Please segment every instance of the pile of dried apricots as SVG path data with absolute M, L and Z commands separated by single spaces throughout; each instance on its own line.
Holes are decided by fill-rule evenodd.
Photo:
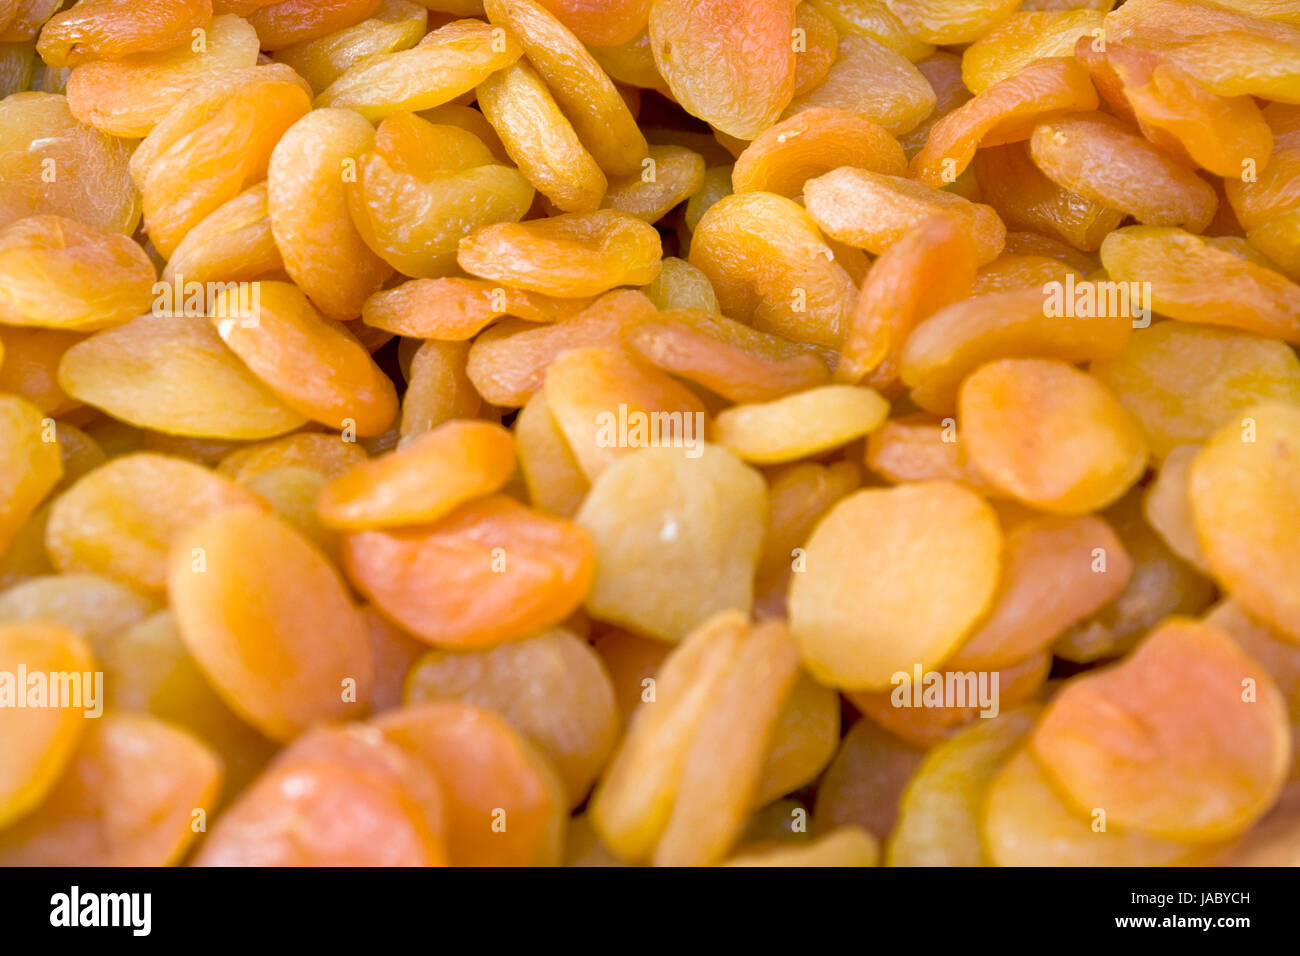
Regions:
M 0 0 L 0 865 L 1045 865 L 1300 864 L 1300 1 L 1290 0 L 175 0 Z

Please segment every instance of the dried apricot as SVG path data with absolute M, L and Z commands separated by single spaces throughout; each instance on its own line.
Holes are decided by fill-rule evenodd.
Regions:
M 795 22 L 794 5 L 787 0 L 657 0 L 651 6 L 649 18 L 650 43 L 657 66 L 677 102 L 687 111 L 730 135 L 748 140 L 771 124 L 789 104 L 794 92 L 796 54 L 791 40 Z
M 922 73 L 900 53 L 871 36 L 841 35 L 837 59 L 821 84 L 791 101 L 782 118 L 787 119 L 805 110 L 819 107 L 838 108 L 854 112 L 895 135 L 905 134 L 923 121 L 936 105 L 935 93 Z
M 500 716 L 460 701 L 445 700 L 388 712 L 371 721 L 386 739 L 433 772 L 441 786 L 447 830 L 446 848 L 452 866 L 546 866 L 559 864 L 564 833 L 566 794 L 550 762 Z
M 1071 362 L 1092 358 L 1111 358 L 1121 354 L 1132 333 L 1133 321 L 1121 303 L 1112 309 L 1108 301 L 1099 306 L 1095 301 L 1090 308 L 1073 308 L 1074 302 L 1065 300 L 1065 288 L 1046 286 L 981 294 L 944 307 L 919 324 L 906 341 L 898 360 L 901 381 L 912 389 L 912 401 L 931 412 L 945 414 L 955 409 L 960 385 L 982 363 L 1009 356 L 1048 356 Z M 1061 308 L 1052 308 L 1052 291 L 1059 292 Z
M 39 409 L 22 398 L 9 395 L 0 395 L 0 455 L 0 521 L 0 555 L 4 552 L 15 535 L 63 475 L 63 465 L 55 431 L 46 427 L 47 419 Z
M 521 289 L 564 298 L 577 298 L 601 293 L 620 285 L 645 285 L 658 274 L 662 247 L 658 233 L 649 224 L 616 209 L 562 215 L 520 223 L 501 223 L 481 227 L 460 241 L 458 260 L 461 267 L 473 275 Z
M 368 18 L 349 26 L 333 29 L 325 35 L 280 47 L 275 52 L 276 60 L 288 65 L 305 78 L 315 91 L 320 92 L 327 88 L 353 65 L 372 55 L 392 53 L 412 48 L 425 36 L 429 15 L 424 6 L 404 0 L 383 0 Z
M 54 502 L 46 532 L 46 548 L 55 566 L 65 573 L 91 572 L 105 575 L 145 591 L 155 592 L 165 589 L 168 551 L 174 541 L 189 528 L 216 512 L 231 508 L 266 509 L 254 494 L 198 465 L 165 455 L 141 453 L 117 458 L 81 479 Z
M 937 187 L 953 183 L 970 163 L 978 147 L 994 146 L 1028 139 L 1037 123 L 1068 113 L 1097 109 L 1097 95 L 1086 70 L 1074 58 L 1050 58 L 1033 62 L 1009 77 L 989 87 L 936 122 L 924 147 L 910 162 L 912 174 L 923 183 Z
M 783 463 L 820 454 L 865 436 L 884 422 L 889 410 L 887 401 L 872 389 L 847 385 L 825 385 L 769 402 L 737 405 L 721 413 L 716 421 L 715 440 L 749 462 L 767 465 Z
M 804 182 L 844 165 L 857 166 L 888 175 L 905 176 L 906 161 L 898 141 L 880 126 L 852 111 L 827 107 L 812 107 L 773 125 L 758 135 L 738 158 L 731 176 L 736 192 L 766 191 L 794 198 L 802 193 Z
M 377 291 L 393 269 L 371 250 L 353 225 L 349 210 L 348 169 L 353 170 L 358 183 L 364 166 L 363 154 L 371 145 L 374 135 L 370 125 L 348 109 L 318 109 L 307 114 L 286 130 L 271 153 L 267 173 L 267 210 L 275 243 L 283 257 L 284 269 L 322 312 L 336 320 L 356 318 L 366 297 Z
M 395 452 L 361 463 L 333 479 L 320 493 L 316 505 L 322 519 L 331 527 L 348 530 L 417 524 L 436 521 L 465 502 L 497 492 L 505 483 L 515 468 L 514 443 L 508 431 L 493 423 L 473 421 L 451 421 L 440 425 Z
M 239 16 L 221 15 L 213 18 L 200 37 L 164 52 L 142 53 L 84 63 L 73 68 L 67 79 L 67 104 L 73 115 L 82 122 L 114 137 L 145 138 L 179 99 L 206 81 L 229 71 L 243 71 L 257 66 L 259 45 L 256 31 Z
M 411 706 L 450 698 L 497 712 L 550 757 L 568 793 L 570 805 L 580 804 L 615 746 L 620 723 L 613 687 L 600 659 L 587 643 L 560 627 L 522 640 L 505 643 L 487 650 L 466 652 L 431 651 L 414 664 L 407 679 L 405 699 Z
M 514 64 L 522 54 L 522 48 L 513 36 L 482 21 L 460 20 L 433 30 L 412 49 L 373 55 L 355 63 L 316 98 L 315 107 L 338 107 L 354 109 L 373 122 L 395 112 L 413 112 L 441 106 L 472 90 L 493 73 Z
M 1243 410 L 1241 421 L 1230 421 L 1217 431 L 1190 465 L 1189 488 L 1193 518 L 1207 563 L 1224 589 L 1248 611 L 1289 637 L 1300 642 L 1300 596 L 1294 586 L 1294 570 L 1300 557 L 1295 536 L 1281 531 L 1291 527 L 1300 497 L 1295 492 L 1300 479 L 1297 450 L 1300 439 L 1300 405 L 1266 404 Z
M 1179 229 L 1154 226 L 1129 226 L 1109 234 L 1102 246 L 1102 261 L 1112 279 L 1121 282 L 1150 282 L 1150 308 L 1166 316 L 1189 322 L 1223 325 L 1300 344 L 1300 286 L 1276 272 L 1211 245 L 1204 238 Z
M 547 85 L 581 140 L 602 169 L 614 176 L 630 175 L 639 171 L 647 149 L 645 138 L 612 81 L 566 24 L 538 0 L 486 0 L 484 7 L 490 22 L 507 30 L 519 41 L 525 55 Z
M 855 167 L 843 167 L 805 183 L 805 199 L 809 214 L 828 235 L 842 242 L 878 255 L 932 215 L 944 215 L 956 219 L 976 244 L 977 260 L 981 265 L 994 259 L 1002 250 L 1006 230 L 995 211 L 986 205 L 971 202 L 960 196 L 906 178 L 886 175 Z
M 354 725 L 313 729 L 281 752 L 263 775 L 222 814 L 193 862 L 199 866 L 436 866 L 448 864 L 447 832 L 451 817 L 435 774 L 420 760 L 372 728 Z
M 11 325 L 37 326 L 68 331 L 90 331 L 124 323 L 149 309 L 155 297 L 153 264 L 135 242 L 124 236 L 100 230 L 60 216 L 44 215 L 19 220 L 0 231 L 0 273 L 5 280 L 0 292 L 0 322 Z
M 704 443 L 693 450 L 661 447 L 635 449 L 606 468 L 593 484 L 575 518 L 595 542 L 595 578 L 585 604 L 590 615 L 664 640 L 679 641 L 713 613 L 734 607 L 748 612 L 753 603 L 753 576 L 766 520 L 766 490 L 760 476 L 727 450 Z
M 91 681 L 94 667 L 89 647 L 76 633 L 55 624 L 41 621 L 0 623 L 0 661 L 7 678 L 6 702 L 0 713 L 6 744 L 0 759 L 0 827 L 6 827 L 40 804 L 68 764 L 87 725 L 83 712 L 93 711 L 94 687 L 82 688 L 81 680 Z M 29 683 L 17 687 L 14 676 L 22 670 L 33 675 L 66 674 L 77 683 L 55 688 Z M 59 698 L 60 706 L 49 706 L 48 693 L 69 694 L 75 687 L 77 700 Z M 32 693 L 38 693 L 40 706 L 28 706 Z M 0 838 L 0 856 L 3 856 L 3 838 Z
M 29 216 L 52 215 L 74 218 L 86 227 L 130 234 L 140 220 L 140 198 L 129 174 L 130 145 L 75 120 L 65 96 L 28 91 L 7 96 L 0 103 L 0 129 L 4 133 L 0 154 L 0 228 Z
M 724 313 L 761 331 L 832 348 L 839 344 L 857 291 L 852 279 L 840 263 L 811 216 L 790 199 L 765 191 L 730 195 L 713 204 L 699 221 L 690 246 L 689 262 L 703 271 L 712 284 Z
M 343 563 L 352 582 L 386 615 L 413 635 L 434 645 L 453 649 L 487 647 L 534 633 L 562 621 L 582 602 L 591 584 L 595 564 L 591 539 L 575 524 L 535 512 L 505 496 L 495 495 L 465 504 L 433 524 L 389 530 L 370 530 L 347 535 L 343 545 Z M 445 582 L 439 589 L 428 588 L 429 579 Z
M 1080 514 L 1101 508 L 1119 498 L 1144 472 L 1149 450 L 1139 424 L 1111 393 L 1093 378 L 1057 359 L 1002 359 L 983 365 L 964 380 L 959 397 L 959 420 L 972 462 L 994 485 L 1034 508 L 1060 514 Z
M 108 714 L 89 724 L 63 775 L 37 810 L 0 833 L 0 866 L 161 866 L 178 862 L 195 836 L 196 813 L 214 812 L 222 781 L 222 763 L 213 751 L 197 738 L 147 715 Z
M 814 678 L 837 687 L 878 690 L 888 687 L 896 671 L 910 672 L 914 663 L 933 668 L 954 650 L 993 601 L 1001 562 L 1002 536 L 992 509 L 974 493 L 954 483 L 938 481 L 859 491 L 840 501 L 821 521 L 807 543 L 804 569 L 793 576 L 790 592 L 790 627 L 802 650 L 805 666 Z M 942 590 L 942 599 L 928 597 Z
M 1014 710 L 990 721 L 980 721 L 930 751 L 902 795 L 898 825 L 887 846 L 887 859 L 890 866 L 979 866 L 988 863 L 981 835 L 982 809 L 990 781 L 1030 732 L 1037 714 L 1031 709 Z
M 211 0 L 141 0 L 124 6 L 111 0 L 79 0 L 71 8 L 55 15 L 42 28 L 37 46 L 38 53 L 49 66 L 59 68 L 101 58 L 111 58 L 133 53 L 165 51 L 190 41 L 192 32 L 206 26 L 213 14 Z
M 1124 661 L 1110 669 L 1071 681 L 1049 704 L 1031 738 L 1031 750 L 1046 776 L 1078 813 L 1103 808 L 1109 822 L 1167 839 L 1206 842 L 1235 835 L 1261 816 L 1277 796 L 1287 775 L 1290 756 L 1289 726 L 1284 698 L 1265 668 L 1244 653 L 1228 635 L 1209 625 L 1174 617 L 1151 633 Z
M 173 542 L 167 576 L 168 595 L 187 647 L 230 707 L 272 739 L 289 740 L 313 723 L 357 715 L 366 704 L 372 670 L 366 626 L 336 570 L 317 549 L 281 519 L 249 508 L 221 512 L 188 528 Z

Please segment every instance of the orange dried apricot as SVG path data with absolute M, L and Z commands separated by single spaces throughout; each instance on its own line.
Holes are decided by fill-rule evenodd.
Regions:
M 528 60 L 545 82 L 582 142 L 603 170 L 613 176 L 627 176 L 639 171 L 647 149 L 645 138 L 614 84 L 578 38 L 546 5 L 536 0 L 486 0 L 484 7 L 489 20 L 508 31 L 521 45 Z M 514 96 L 518 96 L 508 82 L 505 88 Z M 489 117 L 488 107 L 481 104 Z
M 1037 124 L 1030 139 L 1030 152 L 1034 162 L 1054 183 L 1104 207 L 1132 215 L 1141 223 L 1159 226 L 1183 226 L 1198 232 L 1211 222 L 1218 201 L 1212 187 L 1191 170 L 1166 156 L 1148 141 L 1126 130 L 1119 121 L 1105 114 L 1093 112 L 1060 117 Z
M 658 233 L 648 224 L 622 211 L 608 209 L 582 213 L 573 213 L 519 223 L 499 223 L 479 228 L 460 241 L 458 260 L 461 268 L 474 275 L 512 287 L 564 298 L 578 298 L 599 294 L 620 285 L 645 285 L 659 273 L 662 247 Z
M 1243 410 L 1241 420 L 1227 422 L 1216 432 L 1192 462 L 1189 477 L 1189 495 L 1197 534 L 1207 563 L 1220 585 L 1246 610 L 1294 640 L 1300 641 L 1300 596 L 1294 586 L 1294 571 L 1300 558 L 1295 537 L 1284 530 L 1292 527 L 1300 499 L 1295 490 L 1300 481 L 1297 448 L 1300 441 L 1300 404 L 1265 404 Z
M 1283 275 L 1209 244 L 1204 238 L 1176 228 L 1153 226 L 1129 226 L 1109 234 L 1102 246 L 1102 260 L 1111 278 L 1120 282 L 1150 282 L 1150 307 L 1159 313 L 1182 321 L 1222 325 L 1300 344 L 1300 284 L 1289 281 Z
M 1010 356 L 1052 357 L 1071 362 L 1092 358 L 1110 358 L 1120 355 L 1133 332 L 1133 321 L 1123 308 L 1093 305 L 1092 309 L 1050 308 L 1051 291 L 1047 286 L 981 294 L 946 306 L 918 325 L 907 340 L 898 359 L 900 380 L 912 389 L 911 399 L 924 409 L 944 415 L 956 408 L 960 385 L 981 363 Z M 1067 304 L 1061 287 L 1061 302 Z
M 1098 814 L 1104 806 L 1084 814 L 1066 805 L 1028 749 L 1021 749 L 996 772 L 986 794 L 981 830 L 987 855 L 998 866 L 1163 866 L 1191 864 L 1205 855 L 1205 851 L 1187 844 L 1166 840 L 1132 829 L 1122 829 Z
M 170 115 L 189 115 L 195 101 L 207 103 L 211 112 L 193 117 L 198 122 L 165 129 L 162 123 L 149 135 L 157 146 L 143 147 L 133 157 L 133 170 L 141 189 L 146 229 L 156 248 L 165 256 L 170 255 L 187 233 L 209 214 L 264 176 L 277 139 L 310 109 L 310 98 L 297 82 L 269 78 L 251 81 L 217 96 L 213 103 L 209 85 L 200 87 L 174 106 Z
M 29 216 L 52 215 L 73 218 L 86 227 L 130 234 L 140 219 L 140 198 L 127 170 L 131 152 L 130 145 L 79 122 L 70 111 L 64 96 L 39 92 L 19 92 L 0 100 L 0 131 L 4 131 L 0 155 L 0 228 Z
M 147 715 L 109 713 L 89 724 L 63 775 L 37 810 L 0 833 L 0 866 L 161 866 L 178 862 L 195 837 L 194 820 L 215 810 L 223 773 L 220 758 L 197 738 Z
M 332 428 L 349 429 L 364 437 L 381 433 L 397 415 L 398 403 L 393 384 L 354 338 L 322 316 L 293 284 L 279 282 L 259 282 L 251 318 L 243 313 L 246 297 L 241 290 L 228 290 L 215 297 L 213 322 L 223 342 L 286 404 L 297 412 Z
M 882 424 L 889 413 L 889 403 L 872 389 L 857 386 L 837 384 L 818 387 L 765 403 L 738 404 L 720 413 L 715 423 L 714 440 L 737 454 L 742 460 L 765 465 L 779 464 L 821 454 L 865 436 Z
M 20 529 L 63 475 L 63 465 L 55 430 L 46 426 L 47 419 L 39 409 L 24 399 L 10 395 L 0 395 L 0 483 L 0 555 L 4 552 Z
M 281 2 L 261 6 L 247 15 L 249 22 L 257 29 L 262 48 L 266 50 L 274 50 L 331 34 L 338 30 L 354 25 L 372 15 L 380 5 L 380 0 L 281 0 Z
M 532 396 L 520 411 L 515 422 L 515 438 L 520 468 L 532 504 L 542 510 L 561 517 L 569 518 L 575 514 L 590 486 L 571 449 L 550 411 L 544 390 Z
M 902 795 L 898 824 L 887 846 L 887 863 L 892 866 L 979 866 L 989 864 L 981 835 L 982 810 L 991 780 L 1029 734 L 1037 715 L 1033 709 L 1020 709 L 991 720 L 980 720 L 930 751 Z
M 267 183 L 263 182 L 245 191 L 216 209 L 191 229 L 177 246 L 163 270 L 162 279 L 167 284 L 181 283 L 182 291 L 188 282 L 241 282 L 284 270 L 285 264 L 275 238 L 269 212 L 269 195 Z
M 1083 36 L 1091 43 L 1095 31 L 1101 31 L 1104 15 L 1101 10 L 1086 9 L 1034 10 L 1013 13 L 977 38 L 961 53 L 961 74 L 967 89 L 976 94 L 1011 76 L 1029 64 L 1041 59 L 1074 56 L 1077 41 Z
M 313 723 L 360 714 L 366 703 L 373 670 L 366 627 L 339 574 L 323 555 L 282 519 L 253 509 L 233 509 L 214 515 L 188 528 L 173 542 L 167 572 L 168 596 L 187 648 L 231 708 L 272 739 L 289 740 Z
M 446 824 L 446 852 L 452 866 L 548 866 L 560 863 L 567 803 L 564 788 L 549 761 L 501 717 L 462 701 L 446 700 L 391 711 L 370 722 L 385 738 L 434 774 L 441 788 Z
M 1031 231 L 1055 238 L 1083 251 L 1096 251 L 1107 234 L 1116 229 L 1124 218 L 1124 213 L 1058 185 L 1035 165 L 1024 143 L 1013 143 L 978 150 L 973 166 L 983 201 L 995 209 L 1009 229 Z
M 262 472 L 288 467 L 302 467 L 314 470 L 329 478 L 335 477 L 366 460 L 365 451 L 355 443 L 345 441 L 336 435 L 301 432 L 283 438 L 239 448 L 222 456 L 217 466 L 217 472 L 241 483 Z
M 897 140 L 880 126 L 852 111 L 828 107 L 812 107 L 767 128 L 750 143 L 738 158 L 732 173 L 732 182 L 737 193 L 758 191 L 771 192 L 793 198 L 801 194 L 806 181 L 844 165 L 863 167 L 882 174 L 901 176 L 906 174 L 906 160 Z
M 144 138 L 165 116 L 177 100 L 206 81 L 230 71 L 243 71 L 257 66 L 259 46 L 256 31 L 239 16 L 220 15 L 213 18 L 200 36 L 164 52 L 142 53 L 84 63 L 73 68 L 67 78 L 67 106 L 79 121 L 115 137 Z
M 372 55 L 391 53 L 413 48 L 425 35 L 429 14 L 423 6 L 404 0 L 383 0 L 368 18 L 352 25 L 334 29 L 324 35 L 280 47 L 275 52 L 276 61 L 287 64 L 306 79 L 315 91 L 320 92 L 327 88 L 353 65 Z
M 138 453 L 117 458 L 81 479 L 54 502 L 46 530 L 46 549 L 55 566 L 64 573 L 89 572 L 105 575 L 150 593 L 165 589 L 168 553 L 173 542 L 189 528 L 213 514 L 231 508 L 266 509 L 257 496 L 201 466 L 174 457 L 149 453 Z
M 438 426 L 394 452 L 359 464 L 334 478 L 321 491 L 315 505 L 323 521 L 331 527 L 351 531 L 434 522 L 462 504 L 500 490 L 515 469 L 514 443 L 508 431 L 493 423 L 474 421 L 449 421 Z
M 766 755 L 779 714 L 798 677 L 797 651 L 784 627 L 776 621 L 750 626 L 744 614 L 730 610 L 706 620 L 670 654 L 656 678 L 656 703 L 640 708 L 591 802 L 590 819 L 603 843 L 626 862 L 651 860 L 660 866 L 718 863 L 740 836 L 756 795 Z
M 826 356 L 821 350 L 765 333 L 717 314 L 691 309 L 672 309 L 663 313 L 661 320 L 636 323 L 623 331 L 623 344 L 648 361 L 671 374 L 697 384 L 734 402 L 763 402 L 827 383 L 829 376 Z
M 1100 515 L 1118 534 L 1133 564 L 1133 572 L 1128 585 L 1112 602 L 1086 620 L 1066 631 L 1054 645 L 1053 652 L 1062 659 L 1079 663 L 1087 663 L 1124 654 L 1148 631 L 1170 615 L 1192 616 L 1202 613 L 1215 599 L 1214 585 L 1172 552 L 1146 521 L 1142 511 L 1142 490 L 1136 487 Z
M 1031 751 L 1043 772 L 1077 813 L 1103 809 L 1109 823 L 1167 839 L 1206 843 L 1238 834 L 1263 814 L 1280 792 L 1288 771 L 1290 755 L 1289 723 L 1284 698 L 1265 668 L 1244 653 L 1226 633 L 1206 624 L 1174 617 L 1155 630 L 1120 665 L 1067 683 L 1046 709 L 1031 738 Z
M 1250 406 L 1273 401 L 1300 404 L 1300 361 L 1285 343 L 1234 330 L 1167 320 L 1135 331 L 1120 354 L 1091 363 L 1092 374 L 1116 394 L 1142 424 L 1155 458 L 1162 459 L 1179 445 L 1203 443 L 1219 429 L 1238 422 Z
M 465 344 L 428 341 L 419 347 L 412 359 L 407 390 L 403 398 L 399 445 L 408 443 L 437 426 L 453 419 L 474 417 L 481 411 L 482 401 L 466 373 L 469 351 Z
M 313 729 L 281 752 L 267 770 L 221 815 L 193 862 L 200 866 L 440 866 L 448 863 L 448 829 L 451 820 L 438 779 L 426 764 L 374 728 L 352 725 Z
M 23 706 L 11 698 L 0 711 L 6 746 L 0 756 L 0 828 L 6 827 L 39 805 L 49 792 L 70 760 L 88 723 L 83 714 L 95 708 L 84 692 L 94 693 L 94 687 L 81 689 L 81 680 L 91 679 L 94 666 L 89 647 L 76 633 L 53 623 L 39 621 L 0 623 L 0 662 L 10 681 L 7 696 L 21 693 Z M 17 687 L 12 681 L 21 668 L 33 675 L 50 673 L 76 675 L 79 700 L 69 700 L 65 706 L 25 706 L 35 689 L 29 684 Z M 53 688 L 40 688 L 42 700 L 46 695 Z M 80 703 L 87 705 L 79 709 L 74 705 Z
M 371 250 L 353 223 L 349 211 L 348 171 L 359 183 L 365 163 L 363 156 L 375 137 L 370 125 L 348 109 L 320 109 L 309 112 L 286 130 L 271 153 L 267 173 L 267 211 L 275 244 L 282 256 L 284 269 L 324 314 L 339 321 L 359 316 L 363 301 L 391 275 L 393 269 Z
M 0 274 L 5 278 L 0 293 L 0 322 L 10 325 L 37 326 L 68 331 L 89 331 L 121 324 L 148 310 L 154 299 L 155 268 L 140 247 L 128 237 L 104 231 L 61 216 L 45 215 L 18 220 L 0 231 Z
M 224 794 L 237 793 L 264 768 L 274 752 L 273 744 L 234 714 L 217 694 L 184 645 L 173 613 L 162 609 L 96 641 L 96 659 L 104 674 L 106 705 L 112 711 L 148 713 L 193 734 L 213 748 L 224 763 Z
M 588 534 L 572 523 L 540 514 L 501 494 L 467 503 L 433 524 L 388 530 L 371 530 L 348 534 L 343 541 L 343 565 L 353 583 L 385 614 L 409 633 L 436 646 L 455 649 L 487 647 L 531 634 L 564 620 L 588 593 L 595 569 L 594 549 Z M 429 580 L 443 581 L 441 588 L 429 589 Z
M 601 205 L 624 211 L 653 224 L 663 218 L 675 207 L 696 193 L 702 185 L 705 172 L 705 160 L 701 155 L 684 147 L 668 145 L 648 146 L 648 154 L 636 172 L 612 178 Z
M 651 444 L 683 448 L 688 455 L 703 443 L 706 421 L 704 406 L 695 395 L 662 372 L 632 358 L 620 350 L 605 348 L 578 348 L 558 356 L 547 368 L 545 391 L 547 407 L 587 479 L 593 482 L 603 470 L 633 449 Z
M 959 422 L 971 461 L 995 486 L 1034 508 L 1059 514 L 1079 514 L 1102 508 L 1116 500 L 1144 473 L 1149 449 L 1139 424 L 1111 392 L 1093 378 L 1058 359 L 1009 359 L 988 362 L 964 379 L 959 398 Z
M 699 221 L 690 246 L 689 262 L 706 273 L 725 314 L 765 332 L 832 348 L 839 344 L 857 291 L 852 279 L 840 263 L 811 216 L 790 199 L 765 191 L 730 195 L 713 204 Z
M 49 66 L 59 68 L 101 58 L 111 58 L 133 53 L 166 51 L 189 41 L 193 32 L 206 26 L 213 14 L 211 0 L 141 0 L 125 5 L 108 0 L 79 0 L 71 8 L 55 15 L 43 25 L 36 50 Z
M 620 346 L 624 331 L 658 318 L 658 312 L 644 294 L 631 290 L 615 290 L 601 297 L 571 320 L 541 327 L 522 321 L 500 323 L 477 338 L 470 349 L 467 367 L 468 376 L 485 400 L 504 406 L 522 406 L 544 383 L 546 368 L 557 356 L 570 349 L 591 346 Z
M 910 162 L 911 174 L 925 184 L 940 187 L 954 182 L 970 163 L 978 147 L 996 146 L 1029 138 L 1038 123 L 1072 112 L 1095 110 L 1098 105 L 1097 95 L 1086 70 L 1074 58 L 1051 58 L 1033 62 L 1009 77 L 989 87 L 945 116 L 935 124 L 924 147 Z
M 895 383 L 904 343 L 918 324 L 932 313 L 970 293 L 975 277 L 977 250 L 973 237 L 955 219 L 941 215 L 929 217 L 884 250 L 875 262 L 862 285 L 835 369 L 836 381 L 854 383 L 863 381 L 874 388 L 888 388 Z
M 794 92 L 796 53 L 791 39 L 796 20 L 794 6 L 789 0 L 657 0 L 651 5 L 649 19 L 650 46 L 657 66 L 677 102 L 687 111 L 730 135 L 748 140 L 771 124 L 789 104 Z
M 932 480 L 950 480 L 971 488 L 988 497 L 997 492 L 970 463 L 953 418 L 942 419 L 923 413 L 891 418 L 868 437 L 865 462 L 870 469 L 893 484 Z
M 14 395 L 30 402 L 46 414 L 54 417 L 67 414 L 77 408 L 79 404 L 67 396 L 57 384 L 57 370 L 63 354 L 74 344 L 84 338 L 79 334 L 39 328 L 0 327 L 0 393 Z
M 995 670 L 1008 667 L 1051 646 L 1063 632 L 1108 604 L 1128 586 L 1133 574 L 1133 563 L 1116 533 L 1099 517 L 1088 515 L 1073 518 L 1055 517 L 1032 518 L 1006 530 L 1001 584 L 988 615 L 944 664 L 950 671 Z

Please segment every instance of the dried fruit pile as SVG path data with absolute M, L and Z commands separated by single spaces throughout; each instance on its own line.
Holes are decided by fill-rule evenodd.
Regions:
M 1300 864 L 1300 4 L 1281 0 L 207 0 L 0 0 L 0 864 L 667 865 Z

